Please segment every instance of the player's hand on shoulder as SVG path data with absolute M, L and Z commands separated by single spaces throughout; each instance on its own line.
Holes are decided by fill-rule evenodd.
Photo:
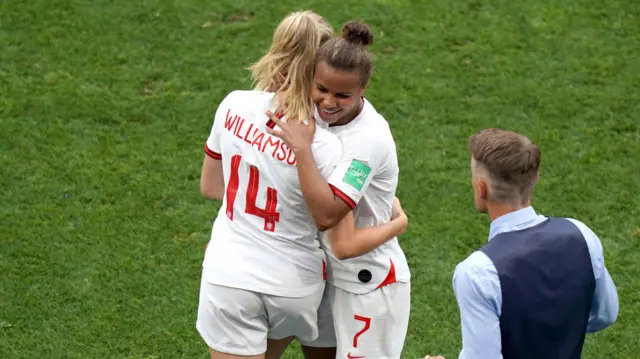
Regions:
M 268 134 L 279 138 L 284 141 L 287 145 L 294 153 L 298 153 L 300 151 L 310 150 L 313 139 L 315 134 L 316 126 L 315 120 L 311 119 L 306 124 L 302 121 L 291 119 L 285 122 L 281 120 L 270 111 L 266 111 L 266 115 L 281 129 L 277 130 L 267 128 L 266 130 Z

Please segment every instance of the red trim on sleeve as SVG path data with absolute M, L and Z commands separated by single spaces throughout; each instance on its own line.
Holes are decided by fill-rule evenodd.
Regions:
M 221 160 L 222 158 L 221 154 L 218 153 L 208 148 L 207 144 L 205 142 L 204 147 L 204 152 L 210 157 L 217 160 Z
M 336 196 L 344 201 L 349 207 L 349 208 L 353 210 L 356 206 L 356 204 L 354 200 L 353 200 L 347 195 L 339 189 L 333 185 L 329 184 L 330 187 L 335 196 Z
M 383 287 L 383 286 L 391 284 L 396 282 L 395 267 L 393 262 L 390 257 L 390 269 L 387 276 L 380 284 L 376 289 Z

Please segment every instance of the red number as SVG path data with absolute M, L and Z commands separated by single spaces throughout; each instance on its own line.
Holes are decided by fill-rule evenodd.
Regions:
M 264 219 L 264 231 L 274 232 L 276 223 L 280 218 L 280 213 L 276 211 L 277 203 L 277 191 L 273 188 L 267 186 L 267 194 L 266 205 L 264 209 L 257 207 L 256 202 L 258 192 L 260 173 L 256 166 L 251 165 L 249 171 L 249 180 L 246 193 L 245 213 L 257 216 Z M 231 168 L 229 180 L 226 191 L 227 202 L 226 211 L 227 216 L 232 220 L 234 216 L 234 205 L 239 184 L 239 169 L 242 157 L 241 155 L 234 155 L 231 160 Z
M 234 211 L 233 209 L 239 184 L 239 167 L 241 160 L 241 155 L 234 155 L 231 159 L 231 168 L 229 180 L 226 190 L 227 203 L 226 204 L 226 213 L 230 220 L 233 220 L 234 215 Z
M 354 315 L 354 319 L 360 321 L 364 322 L 364 328 L 357 333 L 355 335 L 353 339 L 353 347 L 357 349 L 357 342 L 359 337 L 370 328 L 370 326 L 371 318 L 369 318 L 357 315 Z

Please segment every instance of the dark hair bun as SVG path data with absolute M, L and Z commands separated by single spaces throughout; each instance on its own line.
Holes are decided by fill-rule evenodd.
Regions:
M 351 43 L 367 46 L 373 43 L 373 35 L 368 26 L 368 25 L 362 22 L 355 21 L 351 21 L 346 23 L 343 27 L 342 33 L 342 37 L 346 40 Z

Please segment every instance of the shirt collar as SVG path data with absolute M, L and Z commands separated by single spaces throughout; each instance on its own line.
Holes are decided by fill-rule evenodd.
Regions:
M 506 214 L 499 217 L 492 221 L 490 225 L 489 240 L 490 240 L 495 236 L 499 234 L 527 224 L 537 219 L 538 216 L 533 207 L 529 206 Z

